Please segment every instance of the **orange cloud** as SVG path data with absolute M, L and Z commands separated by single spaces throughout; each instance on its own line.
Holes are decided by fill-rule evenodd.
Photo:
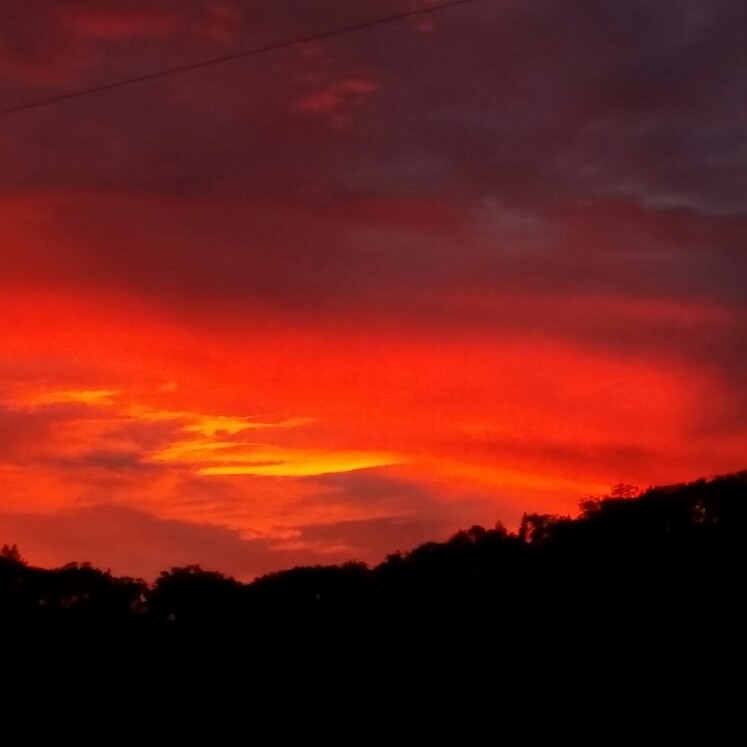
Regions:
M 121 390 L 82 390 L 23 392 L 10 401 L 10 406 L 36 409 L 69 404 L 88 406 L 83 412 L 74 414 L 61 426 L 74 429 L 66 440 L 67 457 L 72 443 L 79 443 L 79 450 L 93 452 L 107 431 L 119 424 L 142 425 L 153 423 L 172 424 L 173 441 L 149 453 L 144 452 L 136 457 L 141 461 L 186 466 L 203 475 L 235 475 L 306 476 L 374 467 L 393 463 L 396 459 L 387 455 L 352 451 L 334 452 L 304 451 L 231 438 L 249 431 L 296 428 L 312 423 L 313 419 L 300 417 L 267 423 L 244 417 L 158 409 L 127 400 Z

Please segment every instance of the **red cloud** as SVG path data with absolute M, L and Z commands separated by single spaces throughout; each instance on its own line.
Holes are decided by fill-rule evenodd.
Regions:
M 142 8 L 81 7 L 71 9 L 66 19 L 66 24 L 81 36 L 102 39 L 114 39 L 142 37 L 162 37 L 171 33 L 178 27 L 179 17 L 178 12 L 155 8 Z
M 378 89 L 378 84 L 371 78 L 364 76 L 355 76 L 330 84 L 325 87 L 307 94 L 296 103 L 296 110 L 308 116 L 326 118 L 333 126 L 346 126 L 349 121 L 349 110 Z
M 229 0 L 170 0 L 158 3 L 141 0 L 71 0 L 61 3 L 50 0 L 34 0 L 0 12 L 0 77 L 33 85 L 54 86 L 79 82 L 84 73 L 94 70 L 103 78 L 121 77 L 121 71 L 113 71 L 107 67 L 117 56 L 117 47 L 124 42 L 138 41 L 142 44 L 162 42 L 150 50 L 159 52 L 163 60 L 169 60 L 171 44 L 182 52 L 185 47 L 204 53 L 206 49 L 230 44 L 240 23 L 241 15 L 239 6 Z M 138 59 L 128 49 L 125 54 L 126 69 L 131 70 L 133 59 Z

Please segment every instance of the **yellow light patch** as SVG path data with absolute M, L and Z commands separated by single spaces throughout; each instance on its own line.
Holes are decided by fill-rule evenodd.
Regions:
M 19 402 L 26 405 L 37 406 L 74 403 L 96 406 L 108 406 L 112 404 L 112 400 L 121 393 L 117 390 L 103 390 L 70 390 L 50 392 L 45 392 L 27 395 L 20 398 Z
M 327 453 L 295 451 L 283 451 L 284 461 L 256 461 L 250 464 L 246 463 L 224 464 L 219 466 L 203 467 L 198 470 L 199 474 L 215 476 L 228 475 L 242 475 L 300 477 L 352 471 L 401 463 L 402 460 L 387 454 L 360 452 L 331 452 Z

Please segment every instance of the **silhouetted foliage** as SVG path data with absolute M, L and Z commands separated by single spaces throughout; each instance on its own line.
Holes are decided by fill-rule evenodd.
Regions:
M 242 585 L 238 582 L 217 572 L 205 571 L 198 565 L 189 565 L 162 572 L 146 595 L 146 608 L 151 619 L 161 623 L 172 623 L 181 627 L 202 627 L 210 625 L 221 625 L 232 619 L 238 607 L 238 598 Z
M 650 668 L 686 655 L 690 668 L 733 656 L 743 645 L 745 582 L 747 578 L 747 472 L 640 492 L 628 485 L 615 486 L 608 495 L 582 501 L 578 517 L 526 513 L 516 534 L 499 523 L 491 529 L 476 525 L 454 533 L 446 542 L 427 542 L 407 552 L 395 552 L 374 568 L 354 561 L 337 566 L 298 567 L 264 576 L 246 584 L 194 564 L 165 571 L 150 585 L 138 579 L 118 578 L 83 562 L 48 570 L 27 565 L 14 544 L 0 549 L 0 623 L 19 632 L 43 631 L 40 640 L 56 640 L 52 634 L 91 631 L 116 633 L 118 651 L 136 651 L 149 642 L 158 644 L 159 657 L 170 651 L 172 666 L 187 649 L 195 657 L 198 643 L 209 647 L 211 656 L 236 657 L 242 650 L 254 668 L 284 666 L 311 672 L 335 666 L 349 673 L 350 667 L 377 669 L 383 662 L 440 660 L 462 668 L 493 656 L 494 671 L 535 674 L 587 666 Z
M 0 558 L 11 561 L 17 563 L 22 564 L 23 562 L 22 558 L 16 544 L 10 546 L 6 544 L 0 548 Z

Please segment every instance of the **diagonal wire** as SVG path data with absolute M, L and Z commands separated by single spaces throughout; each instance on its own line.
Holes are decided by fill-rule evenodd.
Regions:
M 347 33 L 392 23 L 416 16 L 427 14 L 478 1 L 479 0 L 451 0 L 451 1 L 355 24 L 246 50 L 215 58 L 91 87 L 73 91 L 42 99 L 6 108 L 0 110 L 0 117 L 18 112 L 95 94 L 156 79 L 182 74 L 190 71 L 231 61 L 262 54 L 340 35 Z

